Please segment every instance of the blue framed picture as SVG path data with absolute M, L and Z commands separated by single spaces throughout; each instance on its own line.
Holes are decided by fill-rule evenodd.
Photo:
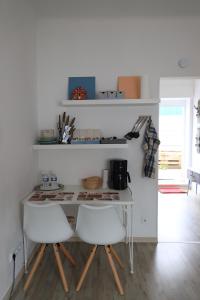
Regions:
M 85 99 L 95 99 L 95 77 L 91 76 L 89 77 L 69 77 L 68 88 L 68 99 L 73 99 L 73 94 L 76 89 L 80 89 L 85 91 L 86 93 Z

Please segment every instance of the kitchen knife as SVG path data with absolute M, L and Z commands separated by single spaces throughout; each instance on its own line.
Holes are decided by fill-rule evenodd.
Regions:
M 72 126 L 73 125 L 75 121 L 75 116 L 71 121 L 69 125 L 71 128 Z
M 71 116 L 67 115 L 65 123 L 66 127 L 69 123 L 70 117 Z
M 66 112 L 63 113 L 62 122 L 62 132 L 64 133 L 65 126 Z

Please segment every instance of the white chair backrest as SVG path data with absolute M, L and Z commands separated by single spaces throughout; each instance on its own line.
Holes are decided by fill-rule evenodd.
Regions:
M 64 241 L 71 237 L 73 232 L 64 213 L 64 212 L 60 205 L 53 203 L 46 202 L 41 204 L 40 203 L 26 202 L 24 206 L 24 230 L 28 238 L 33 241 L 43 243 L 56 243 Z
M 125 236 L 125 229 L 122 224 L 119 216 L 116 210 L 113 206 L 97 206 L 81 205 L 79 208 L 77 220 L 76 230 L 81 239 L 88 243 L 95 244 L 103 245 L 112 244 L 116 243 L 122 240 Z

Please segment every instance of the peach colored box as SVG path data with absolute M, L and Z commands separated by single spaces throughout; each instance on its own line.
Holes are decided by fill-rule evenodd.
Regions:
M 128 99 L 139 99 L 141 96 L 141 77 L 139 76 L 122 76 L 118 77 L 118 87 L 117 85 L 118 90 L 124 92 L 125 98 Z

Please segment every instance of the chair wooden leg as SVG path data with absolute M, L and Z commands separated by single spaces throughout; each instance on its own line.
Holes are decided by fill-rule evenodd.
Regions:
M 89 257 L 86 263 L 78 283 L 76 289 L 77 293 L 79 291 L 85 278 L 91 264 L 95 255 L 96 249 L 97 249 L 97 245 L 95 245 L 92 249 Z
M 60 275 L 63 285 L 65 292 L 68 292 L 68 286 L 66 278 L 64 272 L 63 267 L 59 253 L 58 246 L 55 244 L 53 244 L 53 247 L 55 256 L 59 271 Z
M 114 248 L 110 245 L 109 247 L 112 255 L 113 255 L 118 263 L 122 269 L 124 269 L 124 265 L 116 252 Z
M 118 289 L 120 294 L 123 295 L 124 295 L 124 293 L 119 277 L 114 264 L 112 257 L 111 252 L 108 246 L 105 246 L 105 249 L 108 259 L 113 275 Z
M 28 277 L 24 286 L 24 290 L 25 292 L 28 288 L 35 273 L 43 257 L 46 246 L 46 244 L 42 244 L 39 251 L 33 266 L 30 273 L 29 273 Z
M 66 258 L 70 261 L 73 266 L 76 266 L 76 263 L 74 259 L 69 252 L 65 247 L 63 244 L 64 243 L 59 243 L 60 247 L 60 248 L 64 254 Z

